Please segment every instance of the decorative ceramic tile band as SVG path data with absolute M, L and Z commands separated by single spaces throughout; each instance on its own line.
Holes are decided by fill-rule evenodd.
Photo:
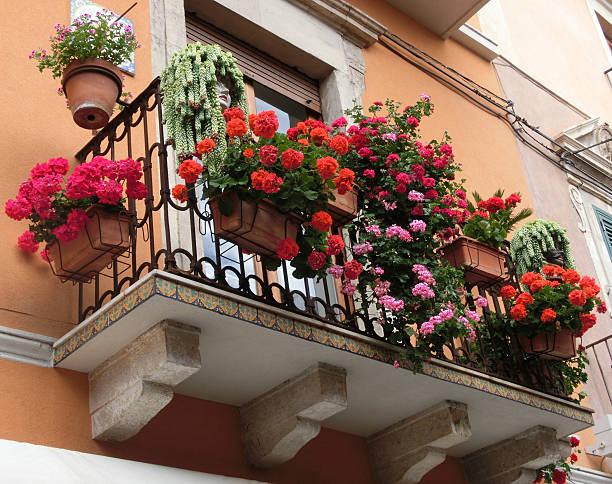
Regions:
M 102 331 L 112 325 L 141 304 L 156 294 L 207 310 L 223 314 L 243 321 L 372 359 L 391 364 L 397 359 L 397 353 L 372 343 L 367 342 L 323 328 L 292 319 L 221 296 L 199 290 L 184 284 L 154 276 L 136 290 L 99 315 L 78 331 L 54 350 L 54 364 L 56 365 Z M 435 378 L 471 388 L 557 414 L 589 424 L 594 423 L 590 412 L 523 391 L 490 380 L 486 378 L 459 371 L 429 362 L 425 362 L 421 373 Z

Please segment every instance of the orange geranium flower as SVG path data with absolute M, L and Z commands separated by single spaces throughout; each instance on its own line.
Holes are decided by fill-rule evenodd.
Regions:
M 349 146 L 348 140 L 345 136 L 341 135 L 336 135 L 331 139 L 329 144 L 330 148 L 334 151 L 339 155 L 343 155 L 348 152 Z
M 316 165 L 319 172 L 320 176 L 324 179 L 332 178 L 336 173 L 339 167 L 338 161 L 328 155 L 327 157 L 321 158 L 316 161 Z
M 209 138 L 204 138 L 203 140 L 199 142 L 196 146 L 196 151 L 200 154 L 204 154 L 212 152 L 216 145 L 215 141 Z
M 202 165 L 191 158 L 183 161 L 179 167 L 179 176 L 184 179 L 188 183 L 195 183 L 202 172 Z

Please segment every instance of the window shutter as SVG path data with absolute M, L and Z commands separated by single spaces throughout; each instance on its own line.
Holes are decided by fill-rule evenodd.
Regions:
M 199 42 L 203 44 L 217 44 L 223 49 L 231 52 L 236 59 L 239 67 L 246 78 L 256 81 L 277 92 L 305 106 L 309 109 L 321 113 L 321 106 L 318 82 L 302 74 L 267 55 L 254 49 L 247 44 L 203 21 L 187 14 L 186 19 L 187 43 Z
M 610 257 L 612 261 L 612 215 L 611 215 L 596 207 L 594 209 L 602 234 L 605 243 Z

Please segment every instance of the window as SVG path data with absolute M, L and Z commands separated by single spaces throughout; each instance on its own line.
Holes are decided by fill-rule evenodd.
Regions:
M 248 105 L 251 112 L 259 112 L 269 110 L 275 111 L 279 120 L 279 132 L 285 133 L 287 129 L 308 118 L 319 119 L 321 113 L 318 81 L 309 78 L 211 25 L 187 14 L 186 18 L 187 42 L 200 42 L 204 44 L 218 44 L 225 50 L 232 52 L 245 78 Z M 331 304 L 341 304 L 346 307 L 350 303 L 346 297 L 339 298 L 341 287 L 333 277 L 329 276 L 320 281 L 312 279 L 300 280 L 293 277 L 290 265 L 284 261 L 278 271 L 265 271 L 257 256 L 244 254 L 235 244 L 221 240 L 217 247 L 211 234 L 204 234 L 204 255 L 217 263 L 220 259 L 220 265 L 224 271 L 227 282 L 233 287 L 238 287 L 238 275 L 242 269 L 245 276 L 254 274 L 271 283 L 277 283 L 291 291 L 298 291 L 308 298 L 316 297 Z M 301 309 L 306 309 L 302 298 L 294 293 L 293 299 L 296 306 Z M 208 277 L 214 278 L 214 271 L 211 265 L 207 263 L 206 272 Z M 326 316 L 323 308 L 320 304 L 315 310 L 321 316 Z M 256 284 L 252 280 L 251 290 L 256 291 Z M 281 294 L 277 291 L 273 291 L 280 302 Z
M 606 247 L 611 260 L 612 260 L 612 215 L 594 206 L 595 213 L 602 235 L 604 243 Z

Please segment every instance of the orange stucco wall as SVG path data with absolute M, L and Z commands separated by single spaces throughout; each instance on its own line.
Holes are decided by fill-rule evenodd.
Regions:
M 201 471 L 282 483 L 369 483 L 373 481 L 365 439 L 326 428 L 289 462 L 272 470 L 256 470 L 247 465 L 242 452 L 238 414 L 236 407 L 178 395 L 141 433 L 123 444 L 106 444 L 91 440 L 87 375 L 65 370 L 41 368 L 0 359 L 0 438 L 27 442 Z M 19 22 L 26 14 L 20 2 L 6 2 L 0 24 L 4 36 L 0 52 L 6 66 L 0 100 L 0 117 L 4 120 L 0 146 L 4 166 L 0 180 L 0 203 L 14 196 L 19 183 L 26 178 L 32 164 L 58 156 L 71 157 L 90 137 L 90 133 L 74 125 L 62 99 L 54 94 L 60 83 L 46 74 L 39 74 L 28 55 L 32 49 L 45 46 L 56 22 L 67 23 L 69 1 L 53 1 L 53 10 L 49 10 L 49 2 L 34 2 L 27 8 L 27 22 Z M 453 138 L 454 151 L 463 164 L 468 187 L 488 196 L 497 186 L 523 193 L 526 207 L 530 205 L 530 198 L 512 132 L 506 125 L 434 79 L 399 58 L 378 43 L 363 52 L 367 63 L 365 103 L 389 97 L 411 103 L 423 92 L 428 93 L 436 105 L 435 114 L 422 125 L 425 138 L 440 137 L 447 129 Z M 60 284 L 37 255 L 27 256 L 16 247 L 16 237 L 28 227 L 2 216 L 0 220 L 2 235 L 0 294 L 1 325 L 58 337 L 73 327 L 76 320 L 77 290 L 70 284 Z M 351 0 L 354 4 L 384 24 L 392 31 L 494 91 L 499 91 L 495 74 L 490 64 L 452 40 L 443 41 L 386 3 L 372 0 Z M 144 46 L 136 52 L 136 77 L 125 79 L 129 91 L 139 93 L 151 80 L 148 1 L 140 1 L 128 16 L 135 22 L 135 31 Z M 450 458 L 423 479 L 424 484 L 465 482 L 459 460 Z M 132 4 L 132 0 L 104 0 L 104 6 L 120 12 Z
M 321 433 L 304 447 L 291 461 L 270 470 L 256 469 L 248 465 L 243 454 L 238 409 L 232 406 L 179 395 L 138 434 L 124 443 L 116 444 L 98 442 L 91 439 L 87 375 L 69 370 L 43 368 L 0 359 L 0 438 L 168 466 L 277 483 L 296 484 L 369 484 L 374 483 L 365 439 L 338 431 L 322 428 Z M 448 458 L 444 464 L 433 470 L 423 479 L 422 484 L 450 483 L 465 484 L 463 473 L 458 459 Z
M 21 2 L 5 2 L 0 20 L 0 30 L 3 34 L 0 54 L 5 66 L 0 94 L 0 117 L 3 121 L 0 139 L 0 153 L 2 157 L 2 175 L 0 179 L 0 202 L 3 208 L 6 200 L 16 195 L 18 185 L 28 177 L 31 167 L 52 157 L 62 156 L 74 162 L 73 156 L 91 137 L 91 133 L 75 125 L 62 97 L 55 95 L 61 80 L 52 78 L 48 71 L 39 74 L 35 62 L 27 59 L 33 49 L 48 48 L 48 36 L 54 32 L 54 23 L 69 24 L 69 0 L 48 0 L 43 2 L 31 2 L 25 10 Z M 56 337 L 71 329 L 76 321 L 77 289 L 71 284 L 61 284 L 57 278 L 51 276 L 49 267 L 37 254 L 27 255 L 16 246 L 17 237 L 27 228 L 27 223 L 10 220 L 2 213 L 0 224 L 1 237 L 0 266 L 3 270 L 0 282 L 0 315 L 2 325 Z M 149 20 L 148 1 L 141 2 L 127 15 L 134 23 L 135 32 L 144 47 L 136 51 L 136 75 L 125 79 L 126 89 L 137 95 L 151 80 L 151 64 L 149 47 Z M 103 0 L 103 6 L 118 12 L 124 12 L 133 2 L 129 0 Z
M 388 97 L 405 104 L 413 104 L 421 93 L 429 94 L 435 106 L 434 114 L 422 122 L 421 129 L 424 139 L 440 139 L 445 130 L 451 135 L 455 155 L 462 164 L 464 172 L 460 175 L 467 179 L 466 186 L 470 192 L 475 189 L 483 196 L 490 196 L 498 188 L 504 188 L 507 194 L 518 191 L 523 195 L 523 206 L 532 206 L 526 179 L 518 153 L 514 134 L 505 122 L 488 113 L 429 75 L 419 70 L 377 42 L 364 51 L 366 66 L 366 91 L 362 98 L 365 104 Z M 495 72 L 491 64 L 451 39 L 444 41 L 393 7 L 383 2 L 373 2 L 366 0 L 351 0 L 353 4 L 375 18 L 395 34 L 494 92 L 501 95 Z

